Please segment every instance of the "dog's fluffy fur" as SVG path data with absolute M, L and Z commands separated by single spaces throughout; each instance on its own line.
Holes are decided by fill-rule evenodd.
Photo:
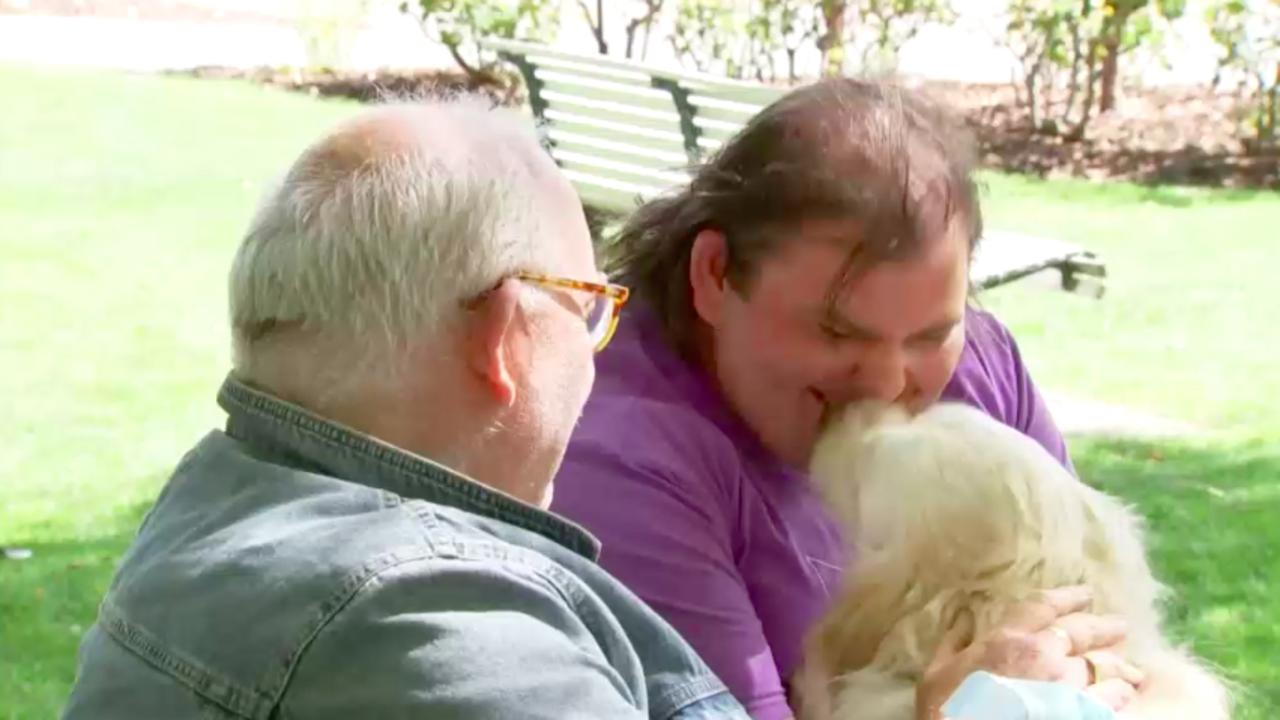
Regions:
M 842 720 L 910 720 L 914 717 L 915 685 L 948 629 L 960 623 L 980 636 L 1000 624 L 1007 610 L 1040 589 L 1084 583 L 1093 589 L 1093 613 L 1121 615 L 1129 624 L 1125 656 L 1145 671 L 1147 679 L 1123 717 L 1147 720 L 1224 720 L 1230 715 L 1224 686 L 1185 652 L 1173 647 L 1161 634 L 1159 603 L 1162 590 L 1146 562 L 1139 519 L 1121 503 L 1075 479 L 1034 441 L 967 406 L 943 403 L 912 418 L 900 408 L 866 405 L 851 407 L 831 424 L 816 448 L 811 477 L 847 536 L 855 560 L 842 590 L 809 638 L 805 665 L 795 680 L 801 717 Z

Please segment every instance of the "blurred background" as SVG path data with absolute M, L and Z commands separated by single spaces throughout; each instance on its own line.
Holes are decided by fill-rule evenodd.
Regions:
M 75 652 L 119 557 L 180 454 L 222 419 L 212 397 L 229 364 L 224 277 L 258 194 L 307 142 L 364 103 L 388 94 L 472 88 L 527 107 L 529 94 L 516 67 L 476 41 L 516 38 L 583 55 L 782 88 L 831 74 L 887 76 L 944 98 L 964 115 L 980 144 L 988 225 L 1080 245 L 1106 262 L 1105 296 L 1063 293 L 1046 272 L 983 292 L 975 300 L 1009 323 L 1071 444 L 1082 478 L 1131 502 L 1149 520 L 1149 544 L 1157 571 L 1171 586 L 1170 631 L 1238 684 L 1239 719 L 1280 718 L 1280 151 L 1280 1 L 1270 0 L 420 0 L 0 0 L 0 425 L 0 719 L 55 717 L 74 676 Z

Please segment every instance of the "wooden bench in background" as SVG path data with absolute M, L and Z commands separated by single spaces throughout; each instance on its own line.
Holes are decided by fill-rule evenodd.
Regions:
M 601 214 L 624 216 L 641 202 L 689 180 L 685 169 L 701 162 L 765 106 L 781 95 L 783 89 L 700 74 L 667 70 L 609 58 L 561 52 L 539 44 L 487 39 L 482 44 L 519 69 L 526 85 L 530 111 L 543 127 L 549 152 L 575 186 L 585 206 Z M 1095 254 L 1075 245 L 1054 239 L 987 229 L 973 262 L 970 281 L 979 289 L 990 288 L 1047 270 L 1057 271 L 1064 289 L 1101 298 L 1106 267 Z

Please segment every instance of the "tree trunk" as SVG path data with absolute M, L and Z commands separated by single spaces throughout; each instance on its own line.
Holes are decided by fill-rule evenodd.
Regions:
M 1114 109 L 1117 95 L 1119 63 L 1123 30 L 1132 12 L 1117 8 L 1115 2 L 1111 0 L 1106 5 L 1113 13 L 1105 20 L 1101 29 L 1102 57 L 1100 88 L 1098 95 L 1098 109 L 1101 114 Z
M 1058 27 L 1054 26 L 1045 29 L 1041 44 L 1033 49 L 1029 49 L 1023 57 L 1023 67 L 1027 69 L 1024 81 L 1027 92 L 1027 106 L 1031 132 L 1038 133 L 1042 132 L 1041 100 L 1044 93 L 1040 83 L 1048 57 L 1056 37 Z M 1026 61 L 1028 57 L 1032 58 L 1029 68 Z
M 448 51 L 455 62 L 471 79 L 477 79 L 482 75 L 481 70 L 468 63 L 461 53 L 458 43 L 450 43 L 446 42 L 445 44 Z
M 594 18 L 586 0 L 578 0 L 578 4 L 589 26 L 597 45 L 598 54 L 608 55 L 608 46 L 605 39 L 605 32 L 603 0 L 597 0 Z
M 647 59 L 647 54 L 650 44 L 652 25 L 653 24 L 645 25 L 643 39 L 641 45 L 641 50 L 640 59 L 643 60 Z
M 1268 94 L 1269 98 L 1267 110 L 1267 114 L 1268 120 L 1265 139 L 1268 145 L 1274 144 L 1276 140 L 1277 123 L 1280 118 L 1280 65 L 1276 70 L 1276 74 Z
M 1088 125 L 1092 117 L 1092 113 L 1095 103 L 1095 88 L 1099 81 L 1099 75 L 1097 71 L 1097 58 L 1098 54 L 1096 46 L 1091 46 L 1089 51 L 1086 75 L 1085 97 L 1083 101 L 1080 118 L 1070 133 L 1070 137 L 1077 140 L 1083 140 L 1087 133 Z
M 1060 123 L 1062 127 L 1067 127 L 1070 122 L 1070 117 L 1078 95 L 1080 79 L 1080 67 L 1084 54 L 1082 50 L 1080 31 L 1078 22 L 1070 22 L 1072 53 L 1071 67 L 1068 82 L 1068 91 L 1064 107 L 1060 115 Z
M 647 0 L 645 14 L 630 20 L 626 27 L 626 34 L 625 57 L 630 60 L 633 56 L 634 43 L 638 31 L 643 27 L 645 35 L 644 42 L 646 51 L 650 27 L 657 13 L 661 10 L 664 0 Z
M 844 24 L 847 0 L 822 0 L 822 11 L 827 31 L 819 38 L 818 45 L 821 52 L 822 76 L 839 76 L 843 71 Z
M 1115 108 L 1119 57 L 1119 38 L 1108 35 L 1104 41 L 1100 83 L 1099 112 L 1107 112 Z
M 1039 96 L 1037 90 L 1037 82 L 1040 69 L 1041 61 L 1038 57 L 1031 68 L 1026 74 L 1024 80 L 1027 93 L 1027 106 L 1029 113 L 1029 120 L 1032 132 L 1037 134 L 1040 130 L 1039 115 Z
M 598 46 L 598 50 L 601 55 L 608 55 L 608 46 L 605 40 L 605 29 L 603 0 L 597 0 L 596 7 L 596 15 L 597 19 L 596 32 L 596 37 Z
M 1053 112 L 1054 102 L 1057 89 L 1057 79 L 1054 75 L 1052 63 L 1041 66 L 1040 85 L 1039 91 L 1043 102 L 1041 114 L 1041 129 L 1045 134 L 1055 135 L 1059 134 L 1060 129 L 1055 120 Z

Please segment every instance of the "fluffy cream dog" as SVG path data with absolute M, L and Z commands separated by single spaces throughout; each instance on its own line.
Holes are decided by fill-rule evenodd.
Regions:
M 844 720 L 913 720 L 916 684 L 948 629 L 960 623 L 980 635 L 1000 624 L 1008 608 L 1044 588 L 1086 583 L 1093 590 L 1093 613 L 1121 615 L 1129 624 L 1125 657 L 1147 673 L 1137 699 L 1126 709 L 1123 717 L 1146 720 L 1225 720 L 1229 715 L 1227 694 L 1219 681 L 1161 635 L 1159 601 L 1162 590 L 1146 562 L 1139 519 L 1118 501 L 1076 480 L 1034 441 L 967 406 L 942 403 L 912 418 L 900 408 L 865 405 L 849 408 L 832 423 L 817 446 L 811 476 L 846 533 L 856 559 L 842 591 L 810 637 L 805 665 L 796 682 L 802 717 Z

